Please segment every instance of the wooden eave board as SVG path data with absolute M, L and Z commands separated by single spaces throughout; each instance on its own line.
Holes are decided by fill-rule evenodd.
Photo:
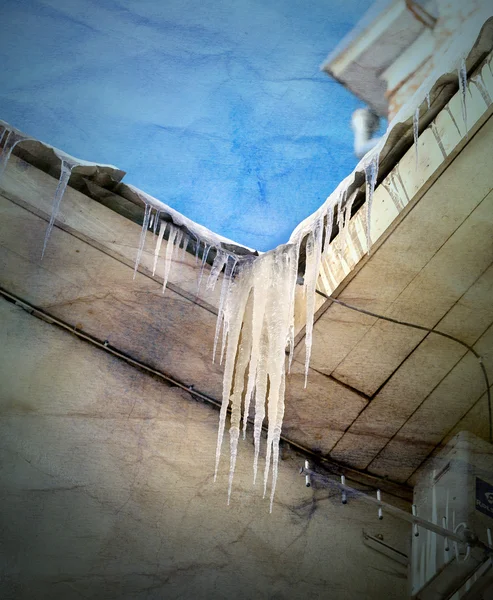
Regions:
M 1 285 L 9 292 L 74 327 L 150 366 L 183 382 L 210 396 L 220 398 L 222 386 L 222 367 L 212 363 L 212 354 L 216 317 L 212 312 L 168 289 L 163 297 L 160 283 L 138 272 L 134 281 L 131 267 L 79 238 L 57 227 L 53 229 L 44 259 L 40 260 L 39 251 L 42 246 L 46 225 L 45 220 L 0 195 L 1 227 L 0 245 L 2 269 Z
M 72 188 L 67 186 L 56 221 L 56 226 L 68 232 L 129 266 L 134 266 L 140 239 L 141 228 L 131 221 Z M 0 194 L 48 221 L 50 217 L 57 180 L 15 156 L 11 156 L 5 172 L 0 183 Z M 181 250 L 175 249 L 169 280 L 169 287 L 189 300 L 200 304 L 212 312 L 217 312 L 222 278 L 221 276 L 214 290 L 205 289 L 210 267 L 206 266 L 200 292 L 196 289 L 201 265 L 196 263 L 195 257 L 188 253 L 183 256 Z M 152 276 L 155 248 L 157 236 L 148 230 L 139 268 L 140 273 Z M 166 253 L 167 241 L 162 241 L 155 279 L 162 283 L 164 271 L 164 257 Z M 33 257 L 41 257 L 42 241 L 40 247 L 33 250 Z
M 451 118 L 451 112 L 460 122 L 461 116 L 460 98 L 457 94 L 452 100 L 448 109 L 441 112 L 435 121 L 437 129 L 440 133 L 442 145 L 448 153 L 445 160 L 430 128 L 421 133 L 419 147 L 419 166 L 416 170 L 414 147 L 408 152 L 375 192 L 372 211 L 371 233 L 373 244 L 371 256 L 367 258 L 364 231 L 366 220 L 366 207 L 362 206 L 349 225 L 349 243 L 344 253 L 352 270 L 343 270 L 344 262 L 332 258 L 332 278 L 328 289 L 320 277 L 319 288 L 326 293 L 333 293 L 342 299 L 366 309 L 384 314 L 423 269 L 439 249 L 489 190 L 488 181 L 478 175 L 484 171 L 484 165 L 472 158 L 463 166 L 465 183 L 470 179 L 476 182 L 473 198 L 469 191 L 462 202 L 455 202 L 452 207 L 448 198 L 455 189 L 455 185 L 448 185 L 444 179 L 439 188 L 433 188 L 433 183 L 457 155 L 465 140 L 457 132 Z M 366 333 L 373 320 L 362 315 L 356 316 L 334 305 L 328 307 L 315 325 L 312 365 L 317 371 L 328 374 L 332 373 Z M 487 110 L 474 84 L 470 84 L 472 94 L 468 96 L 468 124 L 471 132 L 481 126 L 492 112 L 491 107 Z M 488 64 L 482 70 L 484 79 L 493 95 L 493 80 Z M 393 178 L 398 189 L 400 205 L 396 205 L 388 191 Z M 350 336 L 336 334 L 341 329 L 341 321 L 352 322 Z M 483 162 L 489 152 L 488 134 L 483 131 Z M 330 341 L 331 351 L 316 341 L 321 336 Z M 298 346 L 296 355 L 299 359 L 304 354 L 303 341 Z M 430 194 L 426 203 L 418 201 L 431 187 Z M 433 218 L 440 213 L 441 219 Z
M 341 266 L 328 291 L 351 304 L 400 319 L 414 322 L 448 332 L 471 344 L 479 343 L 487 355 L 491 352 L 487 333 L 493 320 L 493 199 L 490 191 L 493 186 L 491 148 L 493 141 L 493 118 L 473 82 L 467 97 L 469 139 L 465 139 L 459 94 L 434 121 L 441 145 L 430 128 L 421 133 L 418 151 L 419 165 L 417 171 L 415 151 L 412 147 L 375 193 L 372 220 L 372 238 L 376 247 L 369 259 L 362 257 L 360 248 L 364 246 L 359 232 L 357 242 L 349 245 L 345 255 L 353 254 L 350 273 L 345 274 Z M 414 482 L 413 473 L 434 449 L 456 431 L 459 422 L 484 436 L 487 414 L 483 380 L 478 366 L 460 345 L 442 338 L 383 321 L 330 304 L 315 325 L 311 367 L 346 383 L 370 397 L 370 401 L 329 453 L 336 460 L 394 480 Z M 363 207 L 355 217 L 349 231 L 352 241 L 365 218 Z M 487 63 L 481 69 L 484 81 L 493 97 L 493 79 Z M 400 193 L 399 205 L 395 204 L 388 191 L 392 176 Z M 448 408 L 445 391 L 455 386 L 458 393 L 451 398 L 447 418 L 440 418 Z M 301 361 L 304 354 L 304 343 L 299 343 L 296 356 Z M 465 386 L 456 384 L 465 370 L 467 374 Z M 399 434 L 402 438 L 399 446 L 390 441 Z

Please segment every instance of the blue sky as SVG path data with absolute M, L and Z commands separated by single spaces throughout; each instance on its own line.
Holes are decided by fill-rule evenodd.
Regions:
M 351 112 L 363 104 L 318 69 L 328 53 L 355 24 L 371 3 L 361 0 L 265 0 L 3 0 L 1 10 L 0 60 L 3 74 L 0 90 L 0 118 L 30 134 L 84 160 L 113 164 L 127 172 L 125 179 L 214 231 L 261 251 L 286 241 L 294 227 L 317 208 L 357 163 L 352 151 Z

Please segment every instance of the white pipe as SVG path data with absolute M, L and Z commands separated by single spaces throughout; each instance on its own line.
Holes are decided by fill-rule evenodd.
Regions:
M 357 157 L 361 158 L 378 143 L 381 138 L 379 137 L 373 137 L 379 127 L 380 123 L 379 117 L 374 112 L 367 108 L 354 110 L 352 117 L 351 125 L 354 132 L 354 152 Z

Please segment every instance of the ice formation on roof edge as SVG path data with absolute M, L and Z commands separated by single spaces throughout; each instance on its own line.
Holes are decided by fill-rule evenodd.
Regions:
M 301 246 L 305 243 L 306 254 L 303 288 L 306 300 L 305 355 L 305 386 L 310 362 L 316 289 L 322 258 L 326 259 L 331 249 L 329 243 L 335 214 L 341 238 L 336 251 L 341 254 L 347 241 L 347 229 L 355 196 L 356 172 L 364 173 L 366 181 L 367 251 L 371 246 L 371 214 L 373 194 L 377 182 L 380 153 L 385 150 L 390 133 L 397 123 L 412 120 L 415 144 L 420 107 L 429 108 L 432 103 L 430 96 L 434 84 L 441 75 L 455 71 L 458 75 L 461 97 L 464 104 L 467 83 L 464 37 L 473 43 L 479 35 L 473 37 L 461 36 L 462 50 L 445 52 L 437 69 L 422 85 L 407 104 L 396 115 L 378 144 L 360 162 L 352 174 L 343 181 L 316 212 L 297 226 L 287 243 L 259 256 L 239 257 L 224 250 L 223 244 L 232 242 L 193 222 L 158 200 L 131 186 L 126 186 L 145 204 L 145 214 L 137 254 L 135 273 L 138 267 L 149 228 L 155 236 L 160 223 L 155 252 L 154 273 L 159 255 L 160 246 L 167 227 L 169 231 L 165 259 L 164 292 L 166 288 L 174 251 L 182 243 L 184 253 L 191 240 L 180 228 L 185 227 L 195 239 L 197 258 L 202 247 L 202 260 L 198 284 L 200 288 L 208 252 L 214 247 L 216 254 L 206 287 L 214 287 L 220 273 L 224 268 L 213 354 L 214 359 L 222 327 L 221 363 L 225 355 L 222 404 L 220 414 L 216 455 L 215 478 L 218 472 L 228 408 L 231 404 L 228 503 L 230 499 L 237 455 L 242 411 L 243 406 L 243 432 L 245 432 L 251 404 L 254 399 L 254 453 L 253 480 L 257 476 L 262 427 L 266 411 L 268 420 L 264 480 L 264 497 L 271 472 L 270 510 L 272 510 L 278 472 L 279 446 L 284 409 L 286 366 L 289 372 L 294 350 L 294 319 L 295 295 Z M 61 174 L 45 239 L 43 254 L 72 170 L 82 165 L 92 165 L 53 149 L 61 161 Z M 30 139 L 1 121 L 3 127 L 2 138 L 7 135 L 0 157 L 0 177 L 16 143 Z M 399 194 L 394 182 L 388 189 L 395 203 L 400 204 Z M 160 221 L 161 212 L 166 212 L 173 220 L 167 224 Z M 467 114 L 463 103 L 463 117 L 467 132 Z M 481 92 L 481 79 L 474 81 Z

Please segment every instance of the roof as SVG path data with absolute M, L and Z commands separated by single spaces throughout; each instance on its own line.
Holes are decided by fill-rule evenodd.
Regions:
M 374 4 L 354 28 L 329 55 L 321 68 L 369 105 L 376 113 L 384 117 L 387 115 L 386 84 L 380 74 L 408 47 L 414 42 L 425 28 L 408 10 L 403 0 L 380 0 Z

